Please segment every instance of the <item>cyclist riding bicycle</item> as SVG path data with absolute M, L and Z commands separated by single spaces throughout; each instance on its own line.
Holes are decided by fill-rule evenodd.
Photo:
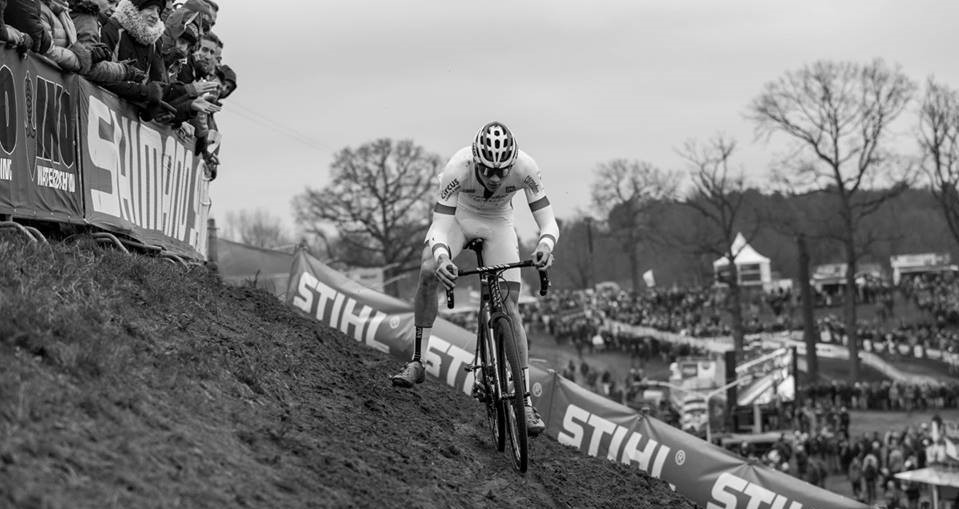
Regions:
M 560 233 L 554 213 L 546 194 L 538 166 L 531 157 L 519 149 L 511 132 L 503 123 L 493 121 L 487 124 L 478 131 L 472 144 L 457 151 L 446 165 L 440 177 L 439 195 L 433 211 L 433 220 L 427 235 L 414 302 L 415 338 L 413 356 L 400 373 L 391 377 L 393 385 L 408 388 L 424 381 L 425 372 L 421 359 L 422 338 L 428 339 L 438 311 L 438 282 L 451 289 L 457 277 L 457 268 L 452 261 L 463 249 L 467 241 L 476 238 L 484 238 L 483 259 L 487 266 L 519 262 L 518 240 L 513 222 L 512 196 L 520 190 L 525 192 L 530 209 L 539 228 L 539 240 L 533 256 L 536 267 L 546 270 L 553 262 L 552 252 Z M 528 434 L 535 437 L 546 427 L 529 397 L 528 344 L 518 305 L 521 278 L 519 268 L 504 272 L 504 294 L 509 294 L 505 307 L 517 327 L 517 341 L 526 382 L 526 417 Z

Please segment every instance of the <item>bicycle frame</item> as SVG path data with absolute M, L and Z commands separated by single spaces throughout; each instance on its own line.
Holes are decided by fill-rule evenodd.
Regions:
M 482 239 L 475 239 L 465 246 L 475 252 L 479 268 L 460 272 L 460 276 L 478 274 L 481 282 L 481 300 L 478 319 L 478 326 L 473 363 L 464 368 L 474 373 L 473 395 L 486 405 L 487 416 L 497 449 L 502 452 L 505 448 L 508 432 L 512 448 L 513 466 L 522 473 L 526 471 L 528 459 L 528 440 L 526 433 L 524 405 L 527 394 L 525 390 L 526 382 L 524 378 L 516 345 L 515 323 L 505 308 L 504 296 L 499 280 L 503 272 L 510 269 L 535 266 L 531 260 L 485 267 L 482 258 Z M 545 295 L 549 285 L 547 273 L 540 271 L 540 294 Z M 447 304 L 451 309 L 454 305 L 453 291 L 447 289 Z

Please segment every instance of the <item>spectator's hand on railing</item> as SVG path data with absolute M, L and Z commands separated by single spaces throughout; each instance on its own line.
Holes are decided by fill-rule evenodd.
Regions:
M 87 45 L 91 55 L 92 63 L 95 64 L 104 61 L 108 61 L 112 60 L 112 51 L 105 43 L 99 42 L 98 42 Z
M 191 109 L 199 113 L 203 113 L 210 114 L 218 112 L 221 110 L 221 107 L 207 100 L 207 96 L 200 96 L 194 100 L 191 104 Z

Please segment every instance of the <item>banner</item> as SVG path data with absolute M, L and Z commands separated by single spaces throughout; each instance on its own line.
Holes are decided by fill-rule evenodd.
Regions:
M 285 301 L 285 297 L 289 281 L 289 273 L 293 258 L 293 253 L 257 247 L 220 238 L 216 238 L 217 270 L 225 282 L 239 286 L 251 286 L 263 289 Z
M 0 148 L 0 214 L 21 218 L 66 222 L 81 222 L 82 202 L 78 167 L 76 122 L 77 114 L 76 84 L 79 79 L 76 75 L 62 72 L 54 66 L 38 58 L 20 58 L 14 50 L 0 47 Z
M 194 140 L 188 126 L 175 130 L 163 124 L 141 121 L 136 109 L 113 94 L 80 79 L 78 89 L 79 127 L 83 190 L 86 204 L 84 219 L 89 223 L 108 231 L 129 236 L 145 244 L 160 247 L 172 253 L 193 258 L 202 258 L 206 251 L 206 227 L 210 201 L 208 195 L 209 182 L 205 175 L 202 158 L 194 157 Z
M 865 505 L 814 486 L 780 472 L 749 463 L 725 450 L 587 390 L 561 377 L 554 371 L 530 366 L 531 397 L 547 424 L 546 435 L 587 454 L 635 466 L 652 476 L 673 484 L 679 492 L 707 509 L 741 509 L 766 507 L 780 509 L 866 509 Z M 367 345 L 406 361 L 411 355 L 413 328 L 411 304 L 378 293 L 357 283 L 334 271 L 302 250 L 298 250 L 294 257 L 287 294 L 288 304 Z M 441 319 L 437 319 L 423 354 L 424 365 L 430 375 L 467 394 L 471 391 L 473 376 L 462 369 L 463 365 L 473 361 L 474 335 Z

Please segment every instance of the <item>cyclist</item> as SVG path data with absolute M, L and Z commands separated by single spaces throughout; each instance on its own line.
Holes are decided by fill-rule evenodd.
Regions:
M 538 166 L 531 157 L 519 149 L 511 132 L 503 123 L 493 121 L 487 124 L 478 131 L 472 144 L 457 151 L 448 162 L 440 175 L 439 194 L 423 253 L 418 285 L 414 300 L 414 317 L 415 333 L 413 357 L 401 372 L 391 377 L 393 385 L 407 388 L 424 381 L 425 373 L 421 358 L 422 338 L 428 339 L 438 311 L 438 283 L 451 290 L 457 277 L 457 267 L 452 261 L 463 249 L 467 241 L 476 238 L 484 238 L 483 259 L 486 265 L 506 264 L 519 261 L 518 239 L 513 224 L 512 196 L 522 189 L 541 233 L 532 257 L 537 267 L 544 270 L 553 263 L 552 252 L 560 232 L 545 191 Z M 528 343 L 519 311 L 520 269 L 512 269 L 504 272 L 507 311 L 516 325 L 516 338 L 527 386 L 526 413 L 528 435 L 535 436 L 542 432 L 545 425 L 529 397 Z

